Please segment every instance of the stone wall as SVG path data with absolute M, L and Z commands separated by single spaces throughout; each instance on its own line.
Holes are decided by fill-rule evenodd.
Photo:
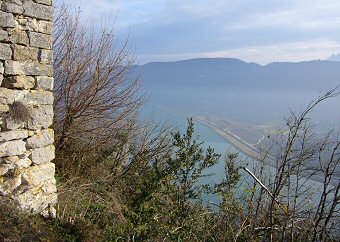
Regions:
M 53 129 L 48 128 L 52 125 L 53 115 L 53 58 L 52 49 L 53 13 L 52 0 L 0 0 L 0 109 L 0 198 L 6 196 L 14 200 L 23 210 L 52 216 L 55 212 L 53 206 L 57 201 L 56 188 L 56 182 L 54 177 L 55 167 L 53 162 L 55 149 L 53 145 L 54 139 Z

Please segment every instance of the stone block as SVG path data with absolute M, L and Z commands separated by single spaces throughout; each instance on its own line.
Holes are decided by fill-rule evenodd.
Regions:
M 52 77 L 40 76 L 36 78 L 36 84 L 37 82 L 36 88 L 39 89 L 50 91 L 54 90 L 53 89 L 54 79 Z
M 29 158 L 22 158 L 24 159 L 19 159 L 14 163 L 15 167 L 22 168 L 27 168 L 31 166 L 32 162 Z
M 24 11 L 23 15 L 39 19 L 48 20 L 53 21 L 53 8 L 52 6 L 48 6 L 37 3 L 34 3 L 34 2 L 30 0 L 26 0 L 23 5 Z
M 7 118 L 3 120 L 2 126 L 2 130 L 13 130 L 20 129 L 25 127 L 25 122 L 23 121 L 14 119 L 10 117 L 7 117 Z
M 8 39 L 8 35 L 7 31 L 1 30 L 0 31 L 0 41 L 3 41 Z
M 40 90 L 31 90 L 31 91 L 27 93 L 24 97 L 24 99 L 17 100 L 20 101 L 28 105 L 53 105 L 54 98 L 52 92 Z
M 51 35 L 53 32 L 53 28 L 54 26 L 52 21 L 38 20 L 34 18 L 29 18 L 25 17 L 27 18 L 21 18 L 17 20 L 20 29 L 23 30 L 37 32 Z
M 10 61 L 6 61 L 5 64 L 5 74 L 10 75 L 20 75 L 41 76 L 53 76 L 53 66 L 51 65 L 47 65 L 34 62 L 28 62 Z
M 51 64 L 49 65 L 53 64 L 53 51 L 49 50 L 45 50 L 43 49 L 39 51 L 39 62 L 43 64 Z
M 13 90 L 14 101 L 18 101 L 19 102 L 25 99 L 26 96 L 29 95 L 30 91 L 28 90 Z
M 22 2 L 20 1 L 5 1 L 2 6 L 4 11 L 11 13 L 18 14 L 22 14 L 24 10 L 22 6 Z
M 24 139 L 28 137 L 28 131 L 26 130 L 14 130 L 12 131 L 8 131 L 0 132 L 0 142 L 2 142 L 14 140 L 19 140 Z
M 30 46 L 39 48 L 50 49 L 52 48 L 52 36 L 50 35 L 39 33 L 34 32 L 30 32 L 29 35 L 30 42 Z
M 26 90 L 16 90 L 0 87 L 0 103 L 8 105 L 13 103 L 15 101 L 19 101 L 24 100 L 24 99 L 28 94 L 29 96 L 30 91 Z
M 13 14 L 2 11 L 0 11 L 0 27 L 7 28 L 12 28 L 16 27 L 18 23 L 15 20 Z
M 0 87 L 0 103 L 2 104 L 9 105 L 7 104 L 12 104 L 14 101 L 14 90 L 11 90 L 6 88 Z
M 33 149 L 29 158 L 32 160 L 33 164 L 43 164 L 51 161 L 54 160 L 55 156 L 55 149 L 54 145 L 49 145 L 49 146 L 38 148 Z
M 30 89 L 34 87 L 35 87 L 35 79 L 34 77 L 26 76 L 13 76 L 5 78 L 3 85 L 5 87 L 9 88 L 26 89 Z
M 27 169 L 23 172 L 22 179 L 25 183 L 30 185 L 34 187 L 41 186 L 42 186 L 44 182 L 49 180 L 54 179 L 55 169 L 55 165 L 50 162 L 39 165 L 33 166 L 32 166 Z
M 56 204 L 57 198 L 57 194 L 55 193 L 47 195 L 44 194 L 41 190 L 41 188 L 35 188 L 37 189 L 29 190 L 21 194 L 16 197 L 16 202 L 20 205 L 21 209 L 25 210 L 26 211 L 36 213 L 40 213 L 50 206 L 52 206 Z
M 50 194 L 55 193 L 57 192 L 56 183 L 56 179 L 53 178 L 53 179 L 46 181 L 44 185 L 43 185 L 41 189 L 42 189 L 42 191 L 46 194 Z
M 42 20 L 38 22 L 38 29 L 37 31 L 41 33 L 48 34 L 52 34 L 53 32 L 53 26 L 54 28 L 53 22 L 49 21 L 44 21 Z
M 35 61 L 38 60 L 38 54 L 39 50 L 37 48 L 24 46 L 19 45 L 15 45 L 14 48 L 14 52 L 13 59 L 17 61 L 20 60 L 31 60 Z
M 26 150 L 25 146 L 25 142 L 20 140 L 16 140 L 14 141 L 10 141 L 3 143 L 0 144 L 0 157 L 9 156 L 13 156 L 20 155 L 24 154 Z
M 12 57 L 12 50 L 9 44 L 0 43 L 0 60 L 10 60 Z
M 51 129 L 46 129 L 44 130 L 39 130 L 32 136 L 26 140 L 26 146 L 28 149 L 37 148 L 43 147 L 46 146 L 53 144 L 54 140 L 54 131 Z
M 26 17 L 27 18 L 21 18 L 17 19 L 18 24 L 19 24 L 18 28 L 21 30 L 30 31 L 38 31 L 38 21 L 35 19 L 30 18 Z
M 53 106 L 51 105 L 44 105 L 40 106 L 33 108 L 30 121 L 28 121 L 28 128 L 31 130 L 42 129 L 46 129 L 50 127 L 52 125 L 53 121 Z
M 16 29 L 10 32 L 9 33 L 9 41 L 12 43 L 18 44 L 29 45 L 29 39 L 27 33 L 25 31 L 21 31 L 21 30 Z

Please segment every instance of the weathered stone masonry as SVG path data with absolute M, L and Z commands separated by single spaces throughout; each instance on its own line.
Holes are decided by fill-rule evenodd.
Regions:
M 55 166 L 53 162 L 55 149 L 53 145 L 54 139 L 54 133 L 50 128 L 53 118 L 53 65 L 52 42 L 53 20 L 53 5 L 52 0 L 0 0 L 0 95 L 0 199 L 7 197 L 12 199 L 24 210 L 51 216 L 55 213 L 54 206 L 57 200 L 56 182 L 54 177 Z

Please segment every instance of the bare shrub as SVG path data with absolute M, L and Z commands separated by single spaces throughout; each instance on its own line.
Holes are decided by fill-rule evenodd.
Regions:
M 128 40 L 120 44 L 114 33 L 114 29 L 104 24 L 98 29 L 81 18 L 80 14 L 63 4 L 56 15 L 53 49 L 54 53 L 55 87 L 54 93 L 55 99 L 54 105 L 55 115 L 54 129 L 56 133 L 57 150 L 65 149 L 72 143 L 83 144 L 78 148 L 84 151 L 90 150 L 94 153 L 104 148 L 117 138 L 115 134 L 125 132 L 129 133 L 133 130 L 141 103 L 143 99 L 140 93 L 138 78 L 131 74 L 135 59 L 129 47 Z
M 140 128 L 137 121 L 139 110 L 143 100 L 137 75 L 133 75 L 135 59 L 127 40 L 121 43 L 115 35 L 113 28 L 105 24 L 100 27 L 81 17 L 80 11 L 74 11 L 73 6 L 62 5 L 56 11 L 53 47 L 54 57 L 54 74 L 55 84 L 54 95 L 55 99 L 54 106 L 55 117 L 53 127 L 55 131 L 56 159 L 57 176 L 59 181 L 58 196 L 59 203 L 58 218 L 64 221 L 84 221 L 102 228 L 113 224 L 118 221 L 124 223 L 124 218 L 121 214 L 122 208 L 119 199 L 119 190 L 113 187 L 116 176 L 117 167 L 127 165 L 126 155 L 129 151 L 130 144 Z
M 263 236 L 271 241 L 281 240 L 286 241 L 304 240 L 315 241 L 333 240 L 340 232 L 335 225 L 339 222 L 340 196 L 340 185 L 339 181 L 340 169 L 340 145 L 339 134 L 333 130 L 325 135 L 318 134 L 310 118 L 310 113 L 322 102 L 339 95 L 340 93 L 337 87 L 322 95 L 308 105 L 305 109 L 298 113 L 292 112 L 286 120 L 286 126 L 275 136 L 269 137 L 278 152 L 276 164 L 267 164 L 260 162 L 253 172 L 245 169 L 254 179 L 249 207 L 256 208 L 250 211 L 249 216 L 255 234 Z M 268 169 L 272 165 L 274 169 Z

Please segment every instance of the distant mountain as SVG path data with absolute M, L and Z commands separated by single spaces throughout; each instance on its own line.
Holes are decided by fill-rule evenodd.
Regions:
M 316 91 L 328 89 L 340 84 L 340 62 L 328 61 L 307 61 L 295 63 L 283 62 L 276 62 L 264 66 L 254 63 L 248 63 L 238 59 L 226 58 L 201 58 L 172 62 L 156 62 L 138 66 L 138 71 L 141 76 L 142 83 L 147 86 L 164 86 L 179 87 L 183 86 L 190 87 L 200 86 L 205 87 L 221 87 L 248 89 L 282 89 L 314 90 Z
M 340 53 L 336 53 L 338 54 L 334 54 L 330 56 L 327 60 L 330 61 L 340 61 Z

